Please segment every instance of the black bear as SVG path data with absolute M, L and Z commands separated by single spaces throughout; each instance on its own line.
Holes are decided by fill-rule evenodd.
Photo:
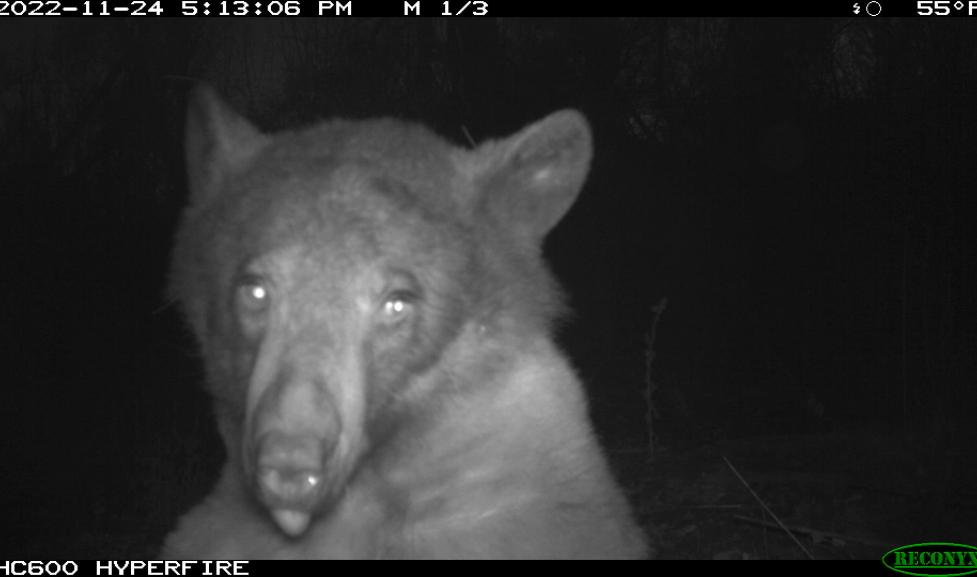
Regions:
M 184 517 L 164 545 L 165 558 L 634 558 L 646 555 L 645 541 L 593 435 L 582 385 L 551 337 L 551 323 L 562 310 L 560 292 L 542 260 L 542 240 L 573 204 L 589 170 L 592 140 L 586 120 L 575 111 L 556 112 L 510 137 L 468 150 L 455 147 L 423 127 L 391 119 L 325 122 L 300 131 L 264 135 L 204 87 L 193 96 L 188 123 L 187 152 L 191 198 L 178 231 L 170 287 L 200 344 L 221 433 L 229 457 L 214 493 Z

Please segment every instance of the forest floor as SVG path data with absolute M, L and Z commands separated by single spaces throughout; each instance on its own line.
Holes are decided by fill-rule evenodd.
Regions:
M 915 446 L 897 445 L 877 433 L 861 432 L 769 437 L 752 437 L 694 445 L 678 443 L 657 448 L 653 459 L 642 462 L 619 454 L 613 455 L 652 544 L 655 557 L 665 559 L 880 559 L 885 552 L 902 545 L 938 541 L 977 545 L 977 488 L 973 485 L 977 463 L 961 449 L 926 450 L 924 442 Z

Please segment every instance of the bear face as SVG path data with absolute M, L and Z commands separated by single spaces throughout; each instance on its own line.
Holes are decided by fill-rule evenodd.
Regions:
M 637 555 L 644 545 L 591 432 L 580 384 L 550 341 L 550 323 L 562 309 L 560 294 L 542 259 L 541 241 L 569 209 L 583 185 L 591 155 L 590 133 L 584 118 L 574 111 L 557 112 L 508 138 L 465 151 L 418 125 L 387 119 L 358 122 L 330 121 L 299 131 L 265 135 L 225 106 L 212 91 L 197 92 L 188 123 L 187 150 L 191 198 L 176 238 L 171 288 L 200 344 L 229 460 L 222 481 L 209 501 L 190 514 L 168 544 L 169 553 L 305 556 L 466 556 Z M 592 523 L 614 529 L 598 540 L 588 537 Z M 204 526 L 212 532 L 223 521 L 237 526 L 201 539 Z M 577 533 L 560 526 L 577 515 Z M 564 503 L 587 503 L 570 515 Z

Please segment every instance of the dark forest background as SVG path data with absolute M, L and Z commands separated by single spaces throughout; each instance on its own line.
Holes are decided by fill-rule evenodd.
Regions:
M 977 543 L 974 443 L 977 402 L 977 202 L 977 26 L 968 20 L 876 19 L 348 19 L 119 20 L 0 20 L 0 188 L 4 268 L 0 312 L 8 370 L 0 413 L 1 557 L 151 557 L 176 518 L 209 490 L 222 458 L 193 344 L 162 291 L 175 222 L 186 197 L 181 134 L 188 90 L 199 81 L 211 82 L 237 109 L 269 131 L 325 118 L 388 115 L 421 120 L 461 145 L 507 134 L 561 107 L 579 108 L 592 123 L 596 145 L 592 173 L 579 202 L 547 242 L 547 253 L 575 311 L 558 336 L 589 387 L 597 430 L 661 557 L 787 557 L 804 555 L 777 531 L 732 516 L 764 516 L 721 458 L 728 457 L 779 515 L 796 528 L 818 557 L 870 557 L 907 542 L 933 540 Z

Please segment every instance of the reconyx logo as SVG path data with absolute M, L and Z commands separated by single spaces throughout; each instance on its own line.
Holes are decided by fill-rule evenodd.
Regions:
M 938 576 L 943 577 L 954 577 L 977 573 L 977 547 L 952 543 L 931 542 L 908 545 L 896 548 L 886 553 L 882 558 L 883 564 L 893 571 L 907 575 L 926 577 Z

